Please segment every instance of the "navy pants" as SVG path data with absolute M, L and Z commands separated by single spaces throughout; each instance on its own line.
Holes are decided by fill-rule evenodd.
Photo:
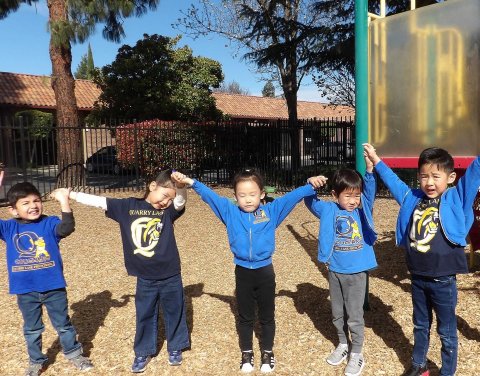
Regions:
M 158 321 L 159 308 L 161 307 L 165 328 L 168 351 L 181 350 L 190 346 L 189 335 L 186 320 L 184 293 L 181 275 L 177 275 L 161 280 L 150 280 L 137 278 L 137 284 L 135 300 L 136 310 L 136 331 L 134 343 L 134 351 L 136 356 L 148 356 L 157 353 Z
M 458 344 L 456 311 L 457 299 L 456 275 L 432 278 L 412 275 L 412 291 L 413 313 L 414 335 L 414 345 L 412 359 L 413 364 L 421 366 L 426 365 L 430 336 L 430 331 L 432 323 L 433 312 L 434 310 L 437 318 L 437 331 L 440 337 L 442 345 L 441 352 L 442 366 L 440 372 L 440 376 L 450 376 L 455 374 L 457 363 Z

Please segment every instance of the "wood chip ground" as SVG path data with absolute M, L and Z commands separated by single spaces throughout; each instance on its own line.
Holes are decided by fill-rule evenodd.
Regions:
M 61 242 L 65 274 L 68 284 L 70 314 L 86 353 L 96 366 L 88 375 L 129 375 L 134 354 L 132 348 L 135 330 L 135 312 L 134 303 L 135 279 L 127 275 L 124 267 L 118 225 L 104 216 L 103 211 L 72 202 L 77 225 L 75 233 Z M 192 347 L 184 355 L 184 363 L 179 367 L 169 367 L 162 323 L 160 323 L 158 354 L 148 366 L 144 375 L 237 375 L 240 357 L 235 321 L 234 268 L 224 226 L 194 192 L 190 191 L 186 214 L 177 222 L 175 230 L 182 261 L 182 270 Z M 274 258 L 277 285 L 276 310 L 277 331 L 275 341 L 276 375 L 343 375 L 344 365 L 332 368 L 324 360 L 337 343 L 331 319 L 326 269 L 317 262 L 318 220 L 300 203 L 277 230 L 277 248 Z M 374 217 L 379 239 L 375 248 L 379 267 L 371 272 L 369 301 L 371 309 L 365 313 L 366 333 L 364 352 L 366 365 L 363 375 L 400 375 L 409 362 L 412 350 L 412 309 L 409 280 L 402 250 L 395 247 L 394 232 L 398 206 L 392 199 L 376 199 Z M 458 375 L 468 376 L 480 374 L 480 276 L 477 265 L 470 274 L 458 276 L 459 300 L 457 311 L 459 340 Z M 9 295 L 5 260 L 3 256 L 0 272 L 0 375 L 22 375 L 28 361 L 22 330 L 22 320 L 14 296 Z M 48 354 L 49 363 L 44 375 L 81 375 L 63 357 L 57 337 L 45 314 L 46 329 L 43 336 L 44 351 Z M 440 341 L 433 326 L 429 354 L 431 374 L 437 376 L 440 365 Z M 59 215 L 59 204 L 48 200 L 45 204 L 45 214 Z M 254 349 L 258 368 L 259 353 L 258 338 L 255 338 Z M 0 219 L 8 219 L 9 214 L 6 208 L 0 208 Z M 110 197 L 125 197 L 133 194 L 115 193 Z M 230 196 L 231 190 L 222 188 L 219 193 Z M 4 254 L 5 244 L 0 241 L 0 252 Z M 480 264 L 480 255 L 476 254 L 476 264 Z

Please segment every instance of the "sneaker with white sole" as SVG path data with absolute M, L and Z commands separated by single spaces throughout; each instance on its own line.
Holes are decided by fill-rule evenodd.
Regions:
M 263 351 L 262 353 L 261 360 L 262 364 L 261 365 L 260 371 L 264 373 L 268 373 L 273 371 L 275 366 L 275 359 L 274 355 L 272 351 Z
M 131 369 L 132 373 L 141 373 L 145 371 L 146 367 L 152 358 L 149 356 L 135 356 L 133 364 Z
M 254 356 L 253 351 L 249 350 L 251 351 L 242 351 L 242 353 L 240 365 L 240 370 L 243 372 L 252 372 L 254 369 Z
M 88 371 L 92 369 L 94 367 L 90 359 L 81 355 L 79 355 L 75 357 L 68 360 L 79 370 L 82 371 Z
M 28 367 L 26 370 L 24 375 L 27 376 L 36 376 L 40 375 L 43 371 L 43 363 L 36 363 L 30 362 Z
M 359 376 L 362 372 L 363 369 L 365 365 L 365 361 L 362 353 L 351 353 L 349 357 L 349 360 L 345 369 L 345 376 Z
M 168 361 L 170 366 L 177 366 L 182 364 L 182 351 L 180 350 L 176 350 L 172 351 L 169 351 Z
M 336 366 L 339 365 L 347 358 L 348 354 L 348 345 L 346 344 L 339 344 L 326 359 L 326 361 L 328 364 Z

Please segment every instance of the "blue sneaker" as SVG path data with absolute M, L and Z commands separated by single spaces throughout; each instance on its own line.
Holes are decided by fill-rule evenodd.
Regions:
M 140 373 L 144 372 L 148 363 L 150 362 L 151 358 L 150 356 L 140 356 L 138 357 L 136 356 L 132 365 L 132 373 Z
M 182 364 L 182 351 L 180 350 L 177 350 L 173 351 L 169 351 L 169 355 L 168 359 L 169 365 L 173 366 L 177 366 Z

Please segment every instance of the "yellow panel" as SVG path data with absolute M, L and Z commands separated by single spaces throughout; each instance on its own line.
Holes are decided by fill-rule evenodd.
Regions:
M 445 148 L 454 156 L 480 155 L 480 0 L 451 0 L 443 3 L 424 7 L 397 15 L 375 20 L 370 24 L 370 104 L 369 139 L 376 147 L 381 157 L 413 157 L 426 147 L 437 146 Z

